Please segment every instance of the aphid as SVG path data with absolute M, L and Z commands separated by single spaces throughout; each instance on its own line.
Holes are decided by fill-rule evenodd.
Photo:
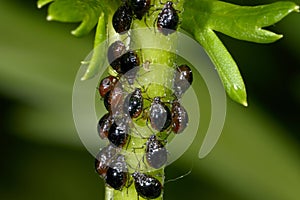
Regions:
M 111 99 L 112 93 L 111 92 L 113 91 L 110 91 L 106 93 L 104 97 L 104 105 L 107 110 L 107 111 L 111 112 Z
M 98 90 L 101 97 L 104 97 L 106 93 L 113 89 L 118 80 L 116 77 L 110 75 L 110 76 L 103 78 L 100 83 L 99 86 Z
M 121 62 L 120 58 L 126 51 L 126 47 L 124 43 L 118 40 L 119 41 L 116 41 L 109 46 L 107 55 L 108 59 L 108 61 L 114 70 L 116 70 L 119 74 L 120 72 Z
M 124 155 L 119 154 L 116 158 L 113 159 L 108 168 L 106 173 L 105 180 L 108 185 L 116 190 L 122 190 L 122 189 L 126 184 L 128 177 L 128 173 L 125 160 Z
M 163 131 L 167 129 L 171 124 L 171 112 L 169 108 L 162 102 L 161 103 L 160 97 L 155 97 L 151 105 L 149 112 L 150 121 L 152 128 L 158 131 Z
M 112 19 L 112 23 L 114 28 L 117 33 L 122 34 L 126 33 L 130 28 L 132 21 L 132 17 L 133 15 L 132 10 L 127 4 L 123 4 L 118 8 L 114 14 Z
M 120 71 L 123 75 L 124 74 L 136 67 L 140 65 L 140 61 L 138 56 L 133 50 L 129 50 L 124 54 L 122 55 L 120 59 L 121 59 L 121 62 Z
M 129 0 L 129 4 L 131 7 L 133 11 L 133 12 L 137 19 L 141 20 L 143 17 L 149 10 L 151 6 L 150 3 L 151 5 L 151 0 Z
M 122 147 L 126 144 L 128 137 L 128 133 L 129 129 L 126 123 L 124 122 L 120 122 L 118 123 L 114 122 L 111 126 L 111 127 L 108 134 L 108 140 L 113 144 L 118 147 Z
M 124 110 L 125 114 L 128 114 L 129 112 L 129 116 L 132 118 L 137 118 L 141 113 L 143 109 L 143 100 L 142 93 L 140 88 L 136 88 L 133 92 L 128 95 L 127 96 L 124 102 Z
M 183 93 L 185 93 L 188 88 L 189 88 L 193 81 L 193 75 L 192 71 L 189 66 L 185 65 L 181 65 L 178 67 L 176 69 L 174 77 L 174 92 L 177 97 L 181 97 Z
M 172 126 L 172 131 L 176 134 L 183 132 L 186 127 L 187 127 L 189 119 L 188 116 L 187 112 L 183 106 L 182 106 L 177 100 L 172 103 L 172 107 L 171 111 L 172 115 L 172 121 L 171 128 Z
M 123 99 L 123 90 L 119 84 L 116 88 L 115 86 L 114 89 L 106 93 L 104 97 L 104 104 L 106 109 L 110 112 L 113 117 L 121 111 L 121 107 Z
M 173 2 L 169 1 L 167 1 L 159 14 L 157 20 L 157 27 L 159 31 L 165 35 L 168 35 L 176 31 L 179 21 L 179 17 L 176 10 L 173 7 Z
M 121 61 L 120 69 L 120 73 L 124 74 L 124 76 L 127 80 L 130 85 L 132 85 L 133 84 L 136 77 L 136 75 L 139 69 L 138 66 L 140 65 L 140 61 L 138 56 L 134 51 L 130 50 L 123 54 L 120 59 Z
M 109 164 L 111 161 L 116 155 L 118 151 L 113 145 L 108 145 L 100 150 L 96 157 L 95 162 L 95 169 L 98 174 L 102 177 L 105 177 L 106 175 L 106 173 L 109 167 Z
M 113 118 L 110 113 L 108 113 L 104 115 L 99 121 L 97 126 L 97 130 L 99 135 L 101 139 L 107 138 L 110 128 L 114 120 L 113 119 Z
M 162 167 L 167 161 L 167 151 L 162 142 L 158 140 L 156 136 L 155 135 L 151 135 L 148 140 L 146 144 L 146 159 L 149 165 L 154 168 L 158 169 Z
M 161 195 L 163 187 L 159 180 L 149 175 L 143 173 L 135 172 L 132 175 L 132 176 L 134 180 L 135 187 L 138 195 L 146 199 L 153 199 L 157 198 Z

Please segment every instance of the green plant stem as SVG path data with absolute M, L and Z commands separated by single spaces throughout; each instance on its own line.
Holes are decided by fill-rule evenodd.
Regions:
M 150 68 L 152 66 L 159 65 L 160 69 L 154 72 L 149 78 L 160 83 L 161 85 L 156 85 L 148 89 L 147 90 L 147 96 L 151 96 L 151 98 L 155 96 L 167 96 L 165 88 L 171 88 L 172 86 L 169 80 L 173 78 L 173 74 L 168 73 L 170 67 L 174 69 L 177 57 L 176 55 L 164 50 L 163 49 L 175 49 L 177 42 L 176 37 L 171 39 L 167 36 L 162 35 L 155 27 L 151 26 L 157 18 L 159 11 L 155 11 L 149 16 L 147 16 L 146 23 L 142 20 L 133 20 L 131 28 L 135 30 L 142 29 L 151 29 L 151 31 L 156 31 L 156 34 L 161 34 L 162 37 L 166 37 L 163 44 L 157 45 L 163 48 L 161 49 L 147 49 L 143 48 L 143 43 L 148 39 L 138 31 L 132 31 L 130 34 L 130 44 L 130 48 L 136 45 L 140 49 L 135 49 L 139 55 L 141 64 L 150 61 Z M 145 144 L 147 140 L 138 136 L 134 137 L 132 133 L 130 142 L 126 148 L 125 152 L 125 156 L 128 167 L 129 174 L 131 175 L 134 171 L 139 171 L 157 178 L 164 186 L 164 167 L 158 170 L 154 170 L 148 166 L 144 160 L 145 152 Z M 121 190 L 113 190 L 108 186 L 106 186 L 105 199 L 108 200 L 114 199 L 115 200 L 124 200 L 145 199 L 138 196 L 134 184 L 133 178 L 130 176 L 128 182 L 127 188 L 125 187 Z M 111 23 L 112 16 L 108 16 L 108 21 L 107 30 L 109 35 L 108 39 L 110 44 L 112 43 L 111 38 L 115 38 L 115 33 Z M 144 135 L 149 135 L 153 134 L 146 125 L 146 121 L 140 120 L 145 124 L 138 131 Z M 153 10 L 162 8 L 163 7 L 158 0 L 154 2 Z M 178 10 L 182 10 L 183 1 L 182 0 L 177 3 L 173 6 Z M 140 84 L 144 84 L 145 75 L 137 78 L 137 82 Z M 163 200 L 163 191 L 161 196 L 155 199 L 157 200 Z M 125 36 L 116 37 L 119 39 L 126 39 L 127 35 Z M 161 80 L 157 80 L 159 76 L 164 78 Z M 115 75 L 112 69 L 108 71 Z M 157 74 L 163 73 L 163 76 Z M 137 121 L 134 122 L 136 125 Z

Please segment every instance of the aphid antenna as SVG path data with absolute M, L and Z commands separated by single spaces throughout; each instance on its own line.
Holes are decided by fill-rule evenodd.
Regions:
M 188 172 L 178 177 L 171 179 L 165 181 L 165 185 L 166 184 L 170 182 L 173 182 L 183 178 L 189 175 L 192 171 L 192 170 L 191 168 Z
M 136 135 L 140 136 L 141 139 L 147 139 L 147 137 L 143 136 L 137 129 L 136 127 L 132 127 L 136 130 L 134 131 L 133 131 Z M 140 119 L 140 118 L 139 117 L 139 119 Z M 138 119 L 137 118 L 137 120 L 138 120 Z

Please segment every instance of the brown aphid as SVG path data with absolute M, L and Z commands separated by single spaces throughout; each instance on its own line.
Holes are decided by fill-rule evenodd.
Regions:
M 105 97 L 105 94 L 113 89 L 118 80 L 115 76 L 111 76 L 110 74 L 110 76 L 103 78 L 100 83 L 99 86 L 98 90 L 101 97 Z
M 108 113 L 104 115 L 99 121 L 97 126 L 97 130 L 99 135 L 101 139 L 103 139 L 107 138 L 109 131 L 110 128 L 114 121 L 113 118 L 110 113 Z
M 108 145 L 100 150 L 96 157 L 95 162 L 95 169 L 98 174 L 103 178 L 106 176 L 106 173 L 109 167 L 109 165 L 111 161 L 116 155 L 118 151 L 119 150 L 112 145 Z
M 184 131 L 188 124 L 188 120 L 189 121 L 187 112 L 183 106 L 182 106 L 177 100 L 172 103 L 172 107 L 171 111 L 172 115 L 172 121 L 171 125 L 172 131 L 176 134 L 178 134 Z

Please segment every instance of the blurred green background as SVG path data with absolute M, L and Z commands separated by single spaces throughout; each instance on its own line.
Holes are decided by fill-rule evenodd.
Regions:
M 80 141 L 75 129 L 72 116 L 72 86 L 81 61 L 92 49 L 93 33 L 83 38 L 76 38 L 69 34 L 77 25 L 46 21 L 47 8 L 37 9 L 35 0 L 1 0 L 0 5 L 0 129 L 1 136 L 0 143 L 1 156 L 0 175 L 0 199 L 6 200 L 69 199 L 104 199 L 104 183 L 94 172 L 93 163 L 94 159 L 86 150 Z M 177 181 L 165 185 L 165 199 L 169 199 L 238 200 L 300 200 L 300 50 L 300 14 L 293 13 L 274 26 L 269 28 L 275 32 L 284 34 L 284 38 L 273 44 L 264 45 L 238 41 L 223 35 L 219 35 L 239 65 L 247 87 L 249 99 L 249 108 L 244 108 L 228 99 L 227 118 L 222 136 L 213 151 L 205 159 L 197 159 L 199 146 L 200 135 L 194 142 L 192 147 L 177 161 L 166 169 L 168 179 L 180 176 L 192 168 L 191 174 Z M 256 1 L 233 0 L 231 2 L 247 5 L 256 5 L 273 1 Z

